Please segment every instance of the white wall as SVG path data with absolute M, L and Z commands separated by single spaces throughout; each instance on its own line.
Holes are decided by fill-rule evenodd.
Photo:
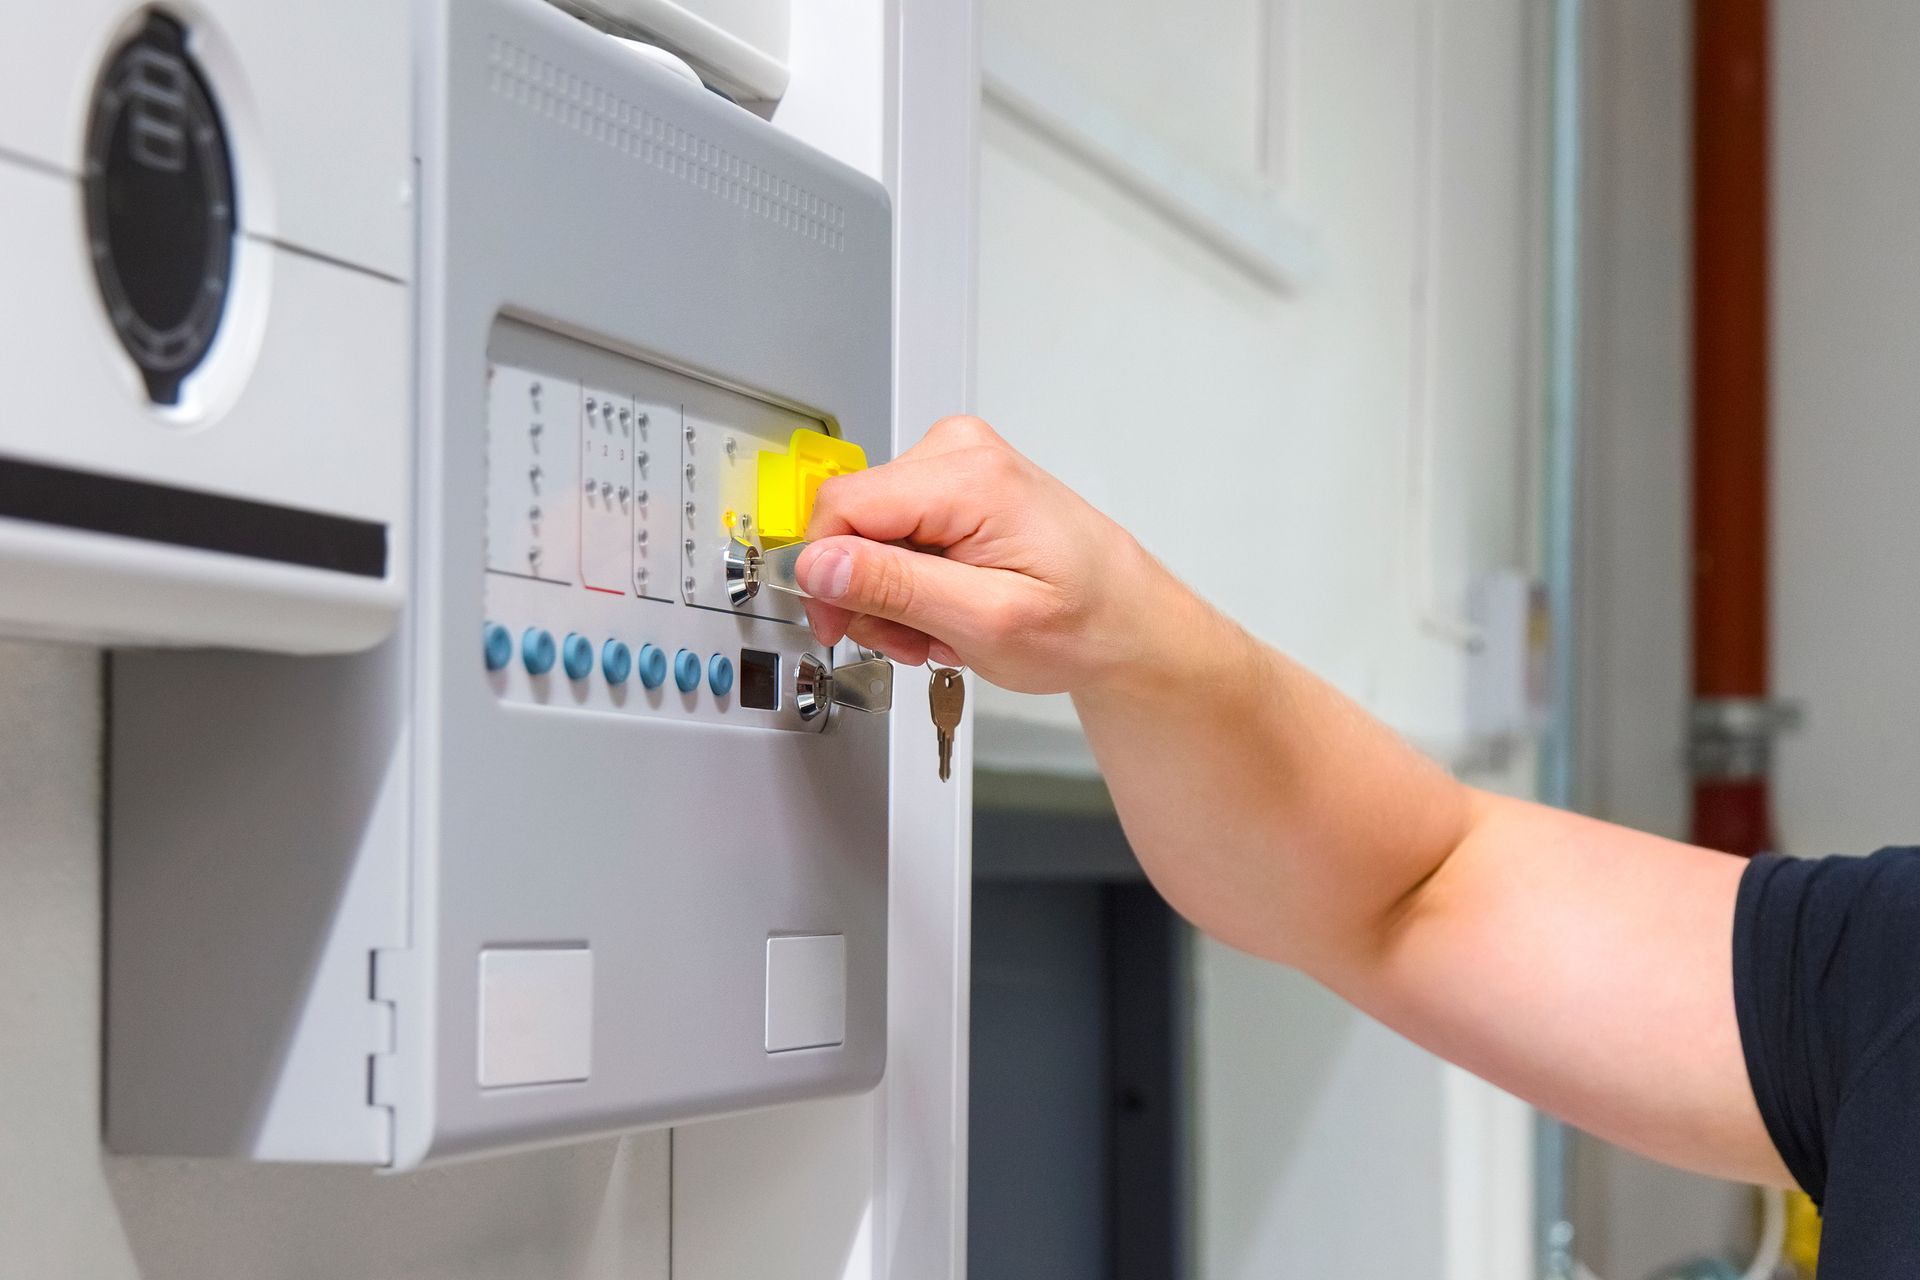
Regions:
M 1920 470 L 1920 236 L 1914 228 L 1920 185 L 1910 125 L 1920 114 L 1920 87 L 1906 53 L 1920 46 L 1920 8 L 1903 0 L 1855 0 L 1816 6 L 1776 0 L 1774 227 L 1775 562 L 1774 641 L 1777 690 L 1807 707 L 1807 726 L 1781 746 L 1777 796 L 1782 841 L 1795 852 L 1867 851 L 1884 844 L 1920 842 L 1920 665 L 1913 660 L 1912 639 L 1920 630 L 1920 523 L 1912 516 L 1914 482 Z
M 1524 563 L 1525 445 L 1534 422 L 1534 242 L 1543 187 L 1534 146 L 1530 6 L 1512 1 L 1351 0 L 1290 3 L 1224 0 L 1175 9 L 1141 3 L 1125 10 L 1073 0 L 1037 5 L 1006 2 L 985 7 L 986 73 L 992 82 L 997 50 L 1018 49 L 1221 187 L 1257 194 L 1306 232 L 1293 284 L 1272 288 L 1123 190 L 1028 120 L 989 99 L 982 173 L 981 408 L 1009 438 L 1123 522 L 1208 596 L 1342 685 L 1423 744 L 1449 755 L 1464 747 L 1462 648 L 1421 623 L 1418 581 L 1432 578 L 1432 613 L 1459 620 L 1474 572 Z M 1070 722 L 1064 704 L 1043 712 L 987 694 L 982 713 Z M 1414 461 L 1424 441 L 1434 459 L 1433 510 L 1422 511 Z M 1126 74 L 1162 49 L 1178 73 Z
M 988 0 L 984 72 L 1046 70 L 1044 94 L 989 93 L 982 164 L 979 408 L 1013 442 L 1124 523 L 1205 594 L 1447 759 L 1466 754 L 1465 653 L 1457 634 L 1476 572 L 1529 564 L 1530 447 L 1536 424 L 1537 240 L 1543 199 L 1537 6 L 1514 0 L 1207 0 L 1203 3 Z M 1526 1115 L 1294 975 L 1204 942 L 1196 961 L 1198 1275 L 1213 1280 L 1293 1275 L 1517 1278 L 1527 1270 Z M 1086 768 L 1067 748 L 1072 708 L 984 692 L 980 756 L 996 766 Z M 1130 136 L 1136 171 L 1179 173 L 1176 202 L 1236 212 L 1242 231 L 1264 205 L 1285 281 L 1277 286 L 1112 166 L 1112 138 Z M 1073 103 L 1096 145 L 1090 157 L 1058 116 L 1035 118 L 1026 96 Z M 1420 484 L 1422 449 L 1431 457 L 1432 485 Z

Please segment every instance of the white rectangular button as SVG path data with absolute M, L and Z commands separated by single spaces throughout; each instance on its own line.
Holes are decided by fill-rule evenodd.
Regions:
M 590 949 L 572 948 L 506 948 L 485 950 L 480 957 L 479 1044 L 478 1082 L 482 1089 L 582 1081 L 589 1077 L 591 1063 L 593 963 Z
M 774 936 L 767 941 L 767 991 L 764 1044 L 768 1053 L 833 1046 L 844 1043 L 846 1019 L 846 952 L 844 935 Z

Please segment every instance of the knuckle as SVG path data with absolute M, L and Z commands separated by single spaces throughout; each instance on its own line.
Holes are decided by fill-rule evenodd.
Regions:
M 998 441 L 999 437 L 983 419 L 972 415 L 953 415 L 937 421 L 927 434 L 938 435 L 943 443 L 982 445 Z
M 955 457 L 955 465 L 971 478 L 974 483 L 986 492 L 1003 491 L 1017 481 L 1023 473 L 1023 458 L 1003 444 L 977 446 L 958 452 Z
M 989 481 L 997 488 L 1004 489 L 1012 486 L 1024 477 L 1024 460 L 1008 448 L 991 450 L 988 471 Z

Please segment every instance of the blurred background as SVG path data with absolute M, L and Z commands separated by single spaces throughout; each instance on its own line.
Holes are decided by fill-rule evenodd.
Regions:
M 1189 0 L 984 0 L 977 406 L 1009 439 L 1133 529 L 1196 588 L 1343 688 L 1469 781 L 1735 851 L 1866 852 L 1920 831 L 1919 675 L 1904 644 L 1920 621 L 1908 487 L 1920 467 L 1920 254 L 1909 225 L 1920 191 L 1910 123 L 1920 114 L 1920 8 L 1897 0 Z M 1795 1205 L 1777 1267 L 1756 1192 L 1667 1171 L 1543 1121 L 1292 976 L 1192 935 L 1145 889 L 1067 706 L 982 692 L 978 738 L 969 1245 L 973 1277 L 1425 1277 L 1810 1275 L 1811 1216 Z

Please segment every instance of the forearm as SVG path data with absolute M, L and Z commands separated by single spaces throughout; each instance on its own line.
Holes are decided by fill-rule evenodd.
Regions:
M 1681 1166 L 1776 1182 L 1784 1177 L 1747 1086 L 1731 1001 L 1730 916 L 1740 868 L 1735 859 L 1464 787 L 1331 687 L 1210 609 L 1155 567 L 1132 660 L 1117 662 L 1074 696 L 1132 846 L 1162 894 L 1196 925 L 1227 944 L 1300 968 L 1415 1041 L 1588 1130 Z M 1684 1042 L 1684 1053 L 1649 1039 L 1671 1035 Z
M 1297 966 L 1411 1038 L 1583 1127 L 1656 1156 L 1728 1175 L 1782 1176 L 1745 1078 L 1731 988 L 1730 935 L 1742 864 L 1720 855 L 1463 787 L 1311 673 L 1255 640 L 1186 591 L 1124 532 L 972 419 L 947 419 L 897 462 L 823 485 L 799 571 L 812 596 L 808 615 L 825 642 L 847 635 L 900 661 L 961 664 L 1006 689 L 1072 693 L 1133 846 L 1158 887 L 1194 923 L 1231 945 Z
M 1250 636 L 1154 565 L 1142 571 L 1143 597 L 1135 614 L 1146 628 L 1094 683 L 1074 690 L 1075 702 L 1133 847 L 1161 893 L 1201 928 L 1235 947 L 1303 967 L 1323 977 L 1366 960 L 1411 894 L 1435 872 L 1466 835 L 1473 806 L 1470 792 L 1324 681 Z

